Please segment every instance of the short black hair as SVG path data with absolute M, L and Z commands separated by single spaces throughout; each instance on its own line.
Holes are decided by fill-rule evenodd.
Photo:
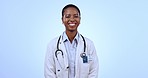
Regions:
M 64 15 L 64 10 L 70 7 L 73 7 L 77 9 L 79 13 L 79 15 L 81 15 L 80 10 L 76 5 L 72 4 L 69 4 L 65 6 L 62 10 L 62 18 Z

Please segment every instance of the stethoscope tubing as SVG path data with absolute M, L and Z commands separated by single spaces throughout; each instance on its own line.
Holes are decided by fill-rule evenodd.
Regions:
M 57 54 L 58 56 L 58 51 L 60 51 L 62 54 L 63 57 L 63 52 L 60 48 L 59 50 L 59 46 L 61 37 L 61 35 L 58 39 L 57 46 L 57 50 L 55 52 L 55 56 L 57 59 L 58 60 Z M 83 57 L 82 56 L 84 53 L 86 56 L 85 50 L 86 52 L 86 42 L 83 36 L 80 34 L 83 40 L 84 44 L 84 52 L 79 56 Z

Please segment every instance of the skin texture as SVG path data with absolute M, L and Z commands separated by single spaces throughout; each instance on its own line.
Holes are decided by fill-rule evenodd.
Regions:
M 64 16 L 62 16 L 62 21 L 65 26 L 66 33 L 71 43 L 72 43 L 73 40 L 77 33 L 77 29 L 80 23 L 80 17 L 79 13 L 77 9 L 73 7 L 69 7 L 65 9 L 64 12 Z

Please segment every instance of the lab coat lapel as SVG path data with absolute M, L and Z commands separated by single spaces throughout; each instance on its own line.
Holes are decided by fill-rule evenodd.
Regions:
M 60 44 L 61 46 L 60 47 L 63 52 L 64 60 L 64 68 L 65 70 L 68 66 L 68 58 L 65 46 L 62 40 L 61 40 Z
M 80 61 L 81 59 L 80 54 L 83 53 L 84 49 L 84 43 L 82 38 L 80 34 L 79 35 L 79 39 L 77 47 L 76 56 L 76 61 L 75 59 L 76 66 L 76 70 L 75 68 L 76 72 L 76 77 L 74 78 L 78 78 L 80 75 L 79 76 L 80 73 L 79 68 L 80 70 L 80 66 L 78 65 L 80 65 Z

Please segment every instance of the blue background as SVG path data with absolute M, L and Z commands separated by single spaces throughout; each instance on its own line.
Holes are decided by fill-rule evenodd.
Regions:
M 0 0 L 0 78 L 44 78 L 44 60 L 46 51 L 47 43 L 52 39 L 60 35 L 65 29 L 62 23 L 61 18 L 61 11 L 64 6 L 69 3 L 75 4 L 80 8 L 82 15 L 81 23 L 79 27 L 79 32 L 85 36 L 89 38 L 94 42 L 99 58 L 100 67 L 99 72 L 99 78 L 148 78 L 148 18 L 148 0 L 91 0 L 87 1 L 73 0 L 61 0 L 57 1 L 45 0 Z

